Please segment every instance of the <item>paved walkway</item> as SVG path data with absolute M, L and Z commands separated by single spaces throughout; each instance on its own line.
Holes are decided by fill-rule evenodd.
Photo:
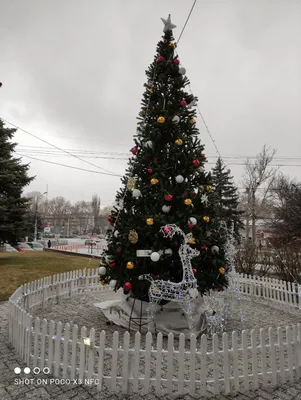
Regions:
M 87 399 L 110 400 L 157 400 L 161 398 L 153 394 L 143 395 L 135 395 L 127 396 L 120 394 L 113 394 L 107 391 L 98 392 L 94 386 L 90 388 L 82 385 L 43 384 L 38 381 L 44 378 L 49 381 L 50 377 L 45 375 L 39 374 L 39 379 L 35 375 L 31 374 L 26 375 L 27 382 L 20 382 L 21 378 L 25 378 L 24 374 L 19 376 L 14 373 L 14 368 L 18 366 L 22 369 L 26 366 L 21 360 L 8 341 L 7 330 L 7 324 L 8 302 L 0 303 L 0 400 L 38 400 L 42 399 L 65 400 L 83 400 Z M 240 393 L 229 396 L 217 395 L 219 396 L 213 396 L 208 393 L 207 399 L 215 399 L 220 400 L 231 399 L 252 400 L 250 399 L 275 400 L 286 400 L 301 399 L 301 382 L 298 383 L 281 385 L 281 387 L 254 391 L 256 392 Z M 161 396 L 165 400 L 187 400 L 198 399 L 201 397 L 182 396 L 174 397 L 176 396 Z M 75 316 L 86 315 L 87 314 L 81 312 Z M 76 307 L 76 298 L 73 305 Z M 67 312 L 64 308 L 63 312 Z

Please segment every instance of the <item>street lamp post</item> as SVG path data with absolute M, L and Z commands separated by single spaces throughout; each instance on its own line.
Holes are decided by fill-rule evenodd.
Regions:
M 37 216 L 38 210 L 38 199 L 36 200 L 35 215 L 35 219 L 34 236 L 34 241 L 37 241 L 38 225 L 38 220 Z M 45 192 L 41 195 L 43 195 L 47 194 L 47 192 Z

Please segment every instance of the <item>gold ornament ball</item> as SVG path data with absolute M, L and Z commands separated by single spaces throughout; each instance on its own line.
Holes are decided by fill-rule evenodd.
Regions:
M 219 269 L 219 273 L 222 275 L 226 274 L 225 273 L 225 268 L 221 267 Z
M 183 144 L 183 140 L 179 138 L 180 139 L 178 139 L 174 142 L 178 145 L 182 145 Z
M 169 45 L 167 46 L 172 47 L 176 47 L 175 43 L 169 43 Z
M 148 92 L 152 93 L 153 89 L 152 91 L 152 88 L 147 88 Z
M 205 187 L 206 191 L 208 191 L 212 190 L 212 186 L 210 185 L 206 185 Z
M 158 184 L 159 180 L 155 178 L 152 178 L 150 182 L 153 186 L 154 185 Z
M 188 198 L 184 200 L 184 204 L 187 205 L 191 205 L 192 204 L 192 200 Z
M 130 190 L 134 189 L 136 182 L 135 178 L 131 177 L 128 179 L 127 185 L 127 189 Z
M 196 239 L 194 238 L 190 238 L 189 240 L 189 244 L 194 244 L 192 245 L 196 244 Z
M 153 218 L 148 218 L 146 221 L 147 225 L 153 225 L 154 223 L 154 222 Z
M 130 261 L 128 262 L 127 263 L 126 268 L 129 269 L 133 269 L 134 267 L 134 263 Z
M 163 116 L 159 116 L 161 117 L 158 117 L 157 122 L 163 124 L 165 122 L 165 118 Z
M 138 233 L 134 230 L 130 230 L 128 237 L 128 238 L 130 242 L 130 243 L 135 244 L 138 242 Z
M 190 119 L 189 122 L 189 124 L 193 125 L 194 123 L 195 125 L 195 120 L 194 119 Z
M 205 216 L 204 215 L 203 220 L 208 223 L 210 221 L 210 217 L 209 216 Z

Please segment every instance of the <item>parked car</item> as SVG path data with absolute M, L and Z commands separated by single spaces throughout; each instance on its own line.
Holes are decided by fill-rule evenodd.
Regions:
M 27 243 L 23 242 L 19 242 L 15 247 L 16 250 L 20 252 L 33 251 L 34 251 Z
M 38 251 L 43 251 L 43 245 L 41 243 L 35 242 L 28 242 L 28 244 L 33 250 Z
M 8 252 L 18 252 L 14 247 L 7 243 L 5 245 L 4 243 L 5 251 Z
M 90 240 L 85 240 L 85 246 L 96 246 L 97 242 L 98 241 L 100 240 L 96 240 L 88 239 Z

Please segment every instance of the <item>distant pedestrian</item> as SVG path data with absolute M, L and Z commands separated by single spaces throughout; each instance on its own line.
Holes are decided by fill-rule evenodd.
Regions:
M 48 248 L 52 248 L 51 247 L 52 244 L 50 239 L 49 238 L 48 244 Z

